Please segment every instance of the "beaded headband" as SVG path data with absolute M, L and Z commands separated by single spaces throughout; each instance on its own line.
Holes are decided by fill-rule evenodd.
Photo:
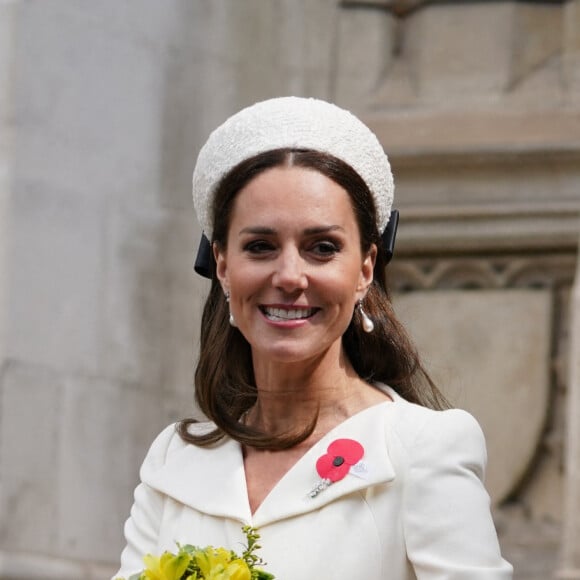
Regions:
M 367 185 L 373 197 L 377 213 L 377 225 L 380 233 L 384 232 L 390 217 L 394 187 L 393 177 L 388 159 L 374 133 L 351 113 L 325 101 L 311 98 L 283 97 L 259 102 L 236 113 L 212 132 L 199 154 L 193 175 L 193 200 L 198 219 L 207 238 L 211 240 L 213 230 L 212 209 L 214 196 L 221 179 L 240 163 L 261 153 L 284 148 L 309 149 L 329 154 L 346 163 L 357 172 Z

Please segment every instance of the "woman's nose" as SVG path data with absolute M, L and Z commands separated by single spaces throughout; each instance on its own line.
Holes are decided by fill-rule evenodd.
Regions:
M 297 289 L 305 289 L 307 285 L 307 279 L 304 261 L 299 252 L 295 249 L 289 249 L 282 252 L 276 262 L 276 267 L 272 281 L 274 286 L 282 289 L 287 292 L 290 292 Z

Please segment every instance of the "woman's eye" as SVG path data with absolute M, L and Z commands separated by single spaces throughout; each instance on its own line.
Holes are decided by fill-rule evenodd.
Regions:
M 332 256 L 340 250 L 340 249 L 336 243 L 329 241 L 321 241 L 313 245 L 313 251 L 317 254 L 321 256 L 328 257 Z
M 274 248 L 272 244 L 264 240 L 256 240 L 248 243 L 244 245 L 244 250 L 252 254 L 263 254 L 272 251 Z

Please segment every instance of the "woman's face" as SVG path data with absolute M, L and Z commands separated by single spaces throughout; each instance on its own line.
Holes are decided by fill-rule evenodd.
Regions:
M 341 348 L 341 338 L 351 319 L 357 300 L 363 297 L 372 279 L 376 249 L 373 245 L 368 255 L 362 255 L 359 231 L 348 193 L 333 181 L 315 170 L 298 167 L 276 167 L 259 174 L 240 191 L 234 200 L 226 248 L 222 251 L 214 247 L 218 276 L 224 290 L 230 292 L 230 308 L 239 329 L 251 346 L 255 361 L 264 356 L 265 360 L 289 363 L 312 359 Z

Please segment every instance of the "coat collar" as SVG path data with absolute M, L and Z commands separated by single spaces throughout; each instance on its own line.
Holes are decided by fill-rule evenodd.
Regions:
M 160 469 L 143 469 L 142 478 L 144 483 L 185 505 L 205 514 L 232 519 L 259 527 L 283 519 L 315 510 L 345 495 L 382 483 L 392 481 L 396 476 L 388 453 L 386 431 L 388 416 L 397 403 L 385 402 L 358 412 L 333 429 L 308 451 L 279 481 L 252 516 L 249 506 L 241 445 L 229 438 L 213 448 L 202 448 L 184 443 L 169 453 L 167 459 Z M 362 478 L 349 473 L 345 478 L 329 487 L 312 499 L 308 493 L 320 479 L 315 468 L 317 459 L 325 453 L 329 444 L 338 438 L 351 438 L 361 443 L 364 448 L 363 461 L 368 470 Z

